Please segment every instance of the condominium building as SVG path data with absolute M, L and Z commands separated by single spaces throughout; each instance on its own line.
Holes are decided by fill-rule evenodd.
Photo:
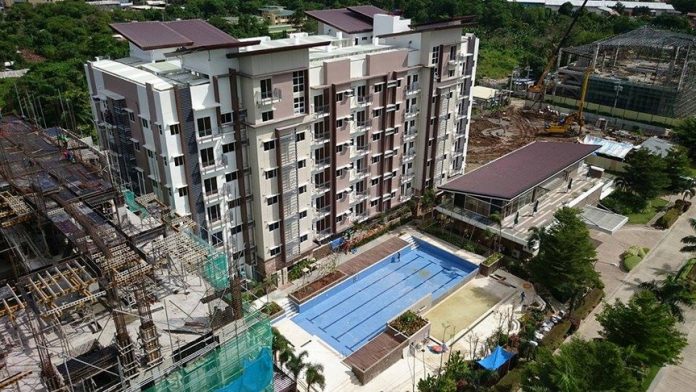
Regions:
M 351 226 L 396 207 L 427 189 L 463 173 L 479 40 L 471 34 L 462 35 L 464 18 L 419 26 L 370 5 L 343 9 L 306 12 L 318 21 L 319 34 L 295 33 L 284 39 L 271 40 L 267 37 L 236 39 L 199 20 L 113 24 L 113 28 L 130 42 L 130 57 L 116 60 L 98 59 L 85 65 L 95 119 L 103 148 L 109 151 L 117 180 L 139 193 L 152 193 L 179 213 L 192 216 L 203 236 L 214 246 L 223 247 L 240 266 L 239 272 L 251 278 L 275 274 L 282 283 L 287 280 L 287 268 Z

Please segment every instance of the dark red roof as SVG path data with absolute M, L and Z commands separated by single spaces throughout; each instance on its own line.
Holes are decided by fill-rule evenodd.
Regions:
M 576 143 L 556 142 L 534 142 L 499 158 L 469 173 L 463 175 L 441 186 L 440 189 L 454 192 L 471 194 L 509 200 L 542 183 L 564 169 L 583 159 L 599 148 L 601 146 Z
M 373 27 L 373 18 L 375 14 L 388 14 L 388 12 L 373 6 L 357 6 L 345 8 L 324 10 L 305 11 L 307 15 L 321 22 L 334 27 L 340 31 L 352 34 L 357 33 L 372 31 Z
M 164 22 L 135 22 L 110 24 L 113 29 L 135 45 L 144 50 L 149 50 L 167 48 L 208 49 L 235 47 L 255 44 L 257 42 L 242 42 L 200 19 L 187 20 Z

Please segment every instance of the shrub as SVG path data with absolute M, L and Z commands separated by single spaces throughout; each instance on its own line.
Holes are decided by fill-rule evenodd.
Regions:
M 625 257 L 624 257 L 622 261 L 622 265 L 625 271 L 630 271 L 638 265 L 642 259 L 642 258 L 636 255 L 629 255 Z
M 667 212 L 656 221 L 655 226 L 662 229 L 666 229 L 670 227 L 674 224 L 681 214 L 681 211 L 675 208 L 670 208 Z
M 674 208 L 682 212 L 683 213 L 687 211 L 690 207 L 692 203 L 689 201 L 679 199 L 675 201 Z
M 545 347 L 554 352 L 563 342 L 568 334 L 571 327 L 571 322 L 568 320 L 563 320 L 554 326 L 549 332 L 542 340 L 540 344 Z
M 303 259 L 291 267 L 289 271 L 288 272 L 288 276 L 290 280 L 296 280 L 302 277 L 303 273 L 302 271 L 304 268 L 308 268 L 311 264 L 311 260 L 309 259 Z
M 271 302 L 264 304 L 262 308 L 261 307 L 261 312 L 269 316 L 275 315 L 283 310 L 281 306 L 275 302 Z
M 638 213 L 644 210 L 647 205 L 647 201 L 636 195 L 630 192 L 622 191 L 619 190 L 612 193 L 601 201 L 603 205 L 615 212 L 624 215 L 628 215 L 634 213 Z
M 508 392 L 517 391 L 521 383 L 522 377 L 523 368 L 524 367 L 520 366 L 510 371 L 504 376 L 503 376 L 495 386 L 493 391 L 500 392 Z
M 389 323 L 390 326 L 400 332 L 407 336 L 411 336 L 427 324 L 427 320 L 418 315 L 412 311 L 408 310 L 395 319 Z
M 502 254 L 496 252 L 487 257 L 482 263 L 483 264 L 487 266 L 490 266 L 499 261 L 503 258 Z
M 600 303 L 604 296 L 604 291 L 600 288 L 594 288 L 587 293 L 576 308 L 572 311 L 571 317 L 577 320 L 582 320 L 586 318 L 599 303 Z

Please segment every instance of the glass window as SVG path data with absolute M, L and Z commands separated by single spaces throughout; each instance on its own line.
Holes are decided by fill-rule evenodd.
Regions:
M 304 71 L 294 71 L 293 74 L 293 92 L 295 93 L 299 93 L 304 91 Z
M 215 162 L 214 155 L 214 151 L 212 147 L 211 147 L 200 150 L 202 165 L 205 167 L 213 165 Z
M 261 98 L 264 99 L 268 98 L 272 98 L 272 82 L 270 78 L 266 79 L 261 80 L 260 84 L 261 88 Z
M 210 117 L 203 117 L 205 118 L 201 118 L 197 119 L 198 135 L 201 137 L 212 135 L 212 130 L 211 121 Z

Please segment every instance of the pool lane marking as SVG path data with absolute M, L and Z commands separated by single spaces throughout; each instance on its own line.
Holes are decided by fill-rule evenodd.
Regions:
M 330 306 L 329 305 L 329 309 L 334 309 L 339 306 L 343 304 L 350 299 L 366 290 L 374 285 L 379 282 L 407 267 L 416 261 L 423 256 L 416 255 L 416 256 L 406 263 L 402 263 L 399 267 L 395 269 L 391 269 L 388 273 L 381 277 L 376 278 L 371 282 L 366 279 L 360 281 L 363 282 L 369 282 L 367 285 L 348 296 Z M 321 310 L 319 303 L 310 310 L 315 311 L 322 310 L 315 316 L 310 318 L 306 316 L 306 319 L 312 321 L 319 317 L 323 316 L 328 309 Z M 359 287 L 356 282 L 352 284 Z M 403 281 L 402 278 L 399 282 Z

